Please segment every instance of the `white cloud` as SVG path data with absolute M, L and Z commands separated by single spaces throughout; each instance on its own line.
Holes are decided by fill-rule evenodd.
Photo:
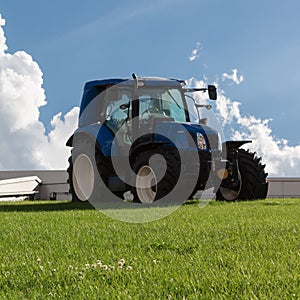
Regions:
M 6 40 L 3 29 L 6 21 L 0 16 L 0 125 L 1 142 L 0 153 L 0 169 L 4 170 L 13 169 L 63 169 L 67 167 L 67 158 L 69 154 L 69 149 L 65 146 L 65 142 L 77 126 L 79 108 L 74 108 L 63 117 L 61 113 L 54 116 L 51 122 L 52 129 L 47 135 L 44 124 L 39 120 L 40 108 L 47 104 L 44 90 L 42 87 L 43 83 L 42 72 L 40 68 L 30 55 L 23 51 L 19 51 L 12 54 L 6 53 L 7 49 Z
M 4 54 L 4 50 L 5 52 L 7 49 L 6 40 L 2 26 L 5 26 L 5 20 L 3 19 L 2 18 L 0 13 L 0 56 Z
M 232 69 L 232 73 L 231 74 L 225 73 L 223 73 L 222 78 L 223 81 L 227 80 L 226 79 L 230 80 L 234 83 L 238 85 L 242 83 L 244 80 L 244 76 L 242 75 L 238 76 L 238 70 L 236 69 Z
M 189 61 L 193 61 L 199 58 L 200 56 L 199 52 L 204 48 L 202 47 L 200 42 L 197 42 L 196 45 L 195 49 L 193 49 L 191 55 L 188 57 Z
M 201 117 L 208 117 L 210 126 L 214 127 L 221 133 L 226 132 L 227 140 L 252 140 L 252 142 L 243 146 L 253 152 L 257 152 L 258 156 L 262 157 L 262 163 L 266 165 L 266 171 L 269 175 L 274 177 L 279 176 L 283 176 L 300 177 L 300 145 L 294 146 L 290 146 L 287 140 L 276 137 L 273 133 L 271 127 L 271 119 L 261 119 L 251 115 L 244 114 L 242 111 L 242 102 L 234 101 L 227 97 L 225 91 L 221 89 L 218 82 L 214 82 L 218 90 L 218 99 L 215 103 L 216 115 L 204 109 L 201 112 Z M 207 78 L 200 80 L 192 78 L 186 81 L 188 86 L 199 87 L 205 87 L 208 85 Z M 193 96 L 199 103 L 203 104 L 207 103 L 207 93 L 202 93 L 196 92 Z M 209 101 L 210 104 L 214 103 Z
M 271 119 L 261 119 L 251 115 L 246 115 L 241 112 L 241 102 L 233 101 L 230 98 L 226 97 L 225 92 L 218 87 L 218 99 L 216 103 L 216 107 L 219 118 L 224 128 L 228 128 L 231 129 L 230 140 L 252 140 L 252 143 L 244 146 L 262 157 L 262 161 L 266 166 L 266 170 L 269 174 L 269 176 L 300 176 L 300 145 L 296 146 L 290 146 L 287 140 L 276 137 L 273 133 L 270 125 Z

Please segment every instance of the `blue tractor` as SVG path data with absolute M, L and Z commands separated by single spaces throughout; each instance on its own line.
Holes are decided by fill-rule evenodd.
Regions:
M 267 176 L 260 159 L 253 153 L 239 147 L 251 141 L 229 141 L 222 143 L 218 132 L 209 126 L 206 118 L 201 119 L 198 108 L 204 106 L 210 110 L 210 105 L 199 105 L 190 95 L 195 92 L 208 92 L 208 96 L 212 101 L 217 99 L 216 87 L 212 85 L 204 88 L 188 88 L 183 80 L 159 78 L 141 78 L 133 74 L 131 79 L 109 79 L 92 81 L 85 84 L 80 110 L 79 126 L 67 142 L 67 146 L 73 147 L 68 169 L 70 190 L 73 201 L 92 201 L 95 197 L 108 202 L 109 195 L 104 190 L 109 191 L 112 195 L 123 199 L 124 193 L 130 191 L 133 195 L 133 202 L 151 203 L 168 198 L 174 188 L 180 184 L 178 191 L 184 191 L 182 198 L 191 199 L 197 191 L 209 188 L 214 188 L 217 200 L 229 201 L 262 199 L 266 197 L 268 189 Z M 198 115 L 197 122 L 190 122 L 195 111 Z

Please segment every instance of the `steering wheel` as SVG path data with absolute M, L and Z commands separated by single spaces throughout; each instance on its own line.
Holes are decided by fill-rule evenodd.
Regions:
M 149 108 L 144 111 L 141 115 L 143 117 L 146 113 L 150 114 L 155 113 L 161 113 L 159 109 L 160 108 L 154 107 L 150 108 Z

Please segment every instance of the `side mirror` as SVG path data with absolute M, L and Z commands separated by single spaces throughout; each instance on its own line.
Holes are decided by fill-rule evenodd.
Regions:
M 208 90 L 209 98 L 212 100 L 217 100 L 217 91 L 215 86 L 213 85 L 208 85 Z

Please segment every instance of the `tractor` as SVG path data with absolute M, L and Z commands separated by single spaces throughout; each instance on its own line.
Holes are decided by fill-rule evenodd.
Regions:
M 212 188 L 217 200 L 231 201 L 265 199 L 268 191 L 267 174 L 260 158 L 253 153 L 240 147 L 252 141 L 230 141 L 222 142 L 220 133 L 209 125 L 207 118 L 201 118 L 199 108 L 211 109 L 211 105 L 199 104 L 192 95 L 197 92 L 206 94 L 210 100 L 217 100 L 217 91 L 214 85 L 191 88 L 182 80 L 153 77 L 139 77 L 133 73 L 132 78 L 122 79 L 107 79 L 91 81 L 85 84 L 81 103 L 78 128 L 65 144 L 72 148 L 68 170 L 70 190 L 73 201 L 92 201 L 96 198 L 100 201 L 109 201 L 110 195 L 124 201 L 124 193 L 131 192 L 133 202 L 149 204 L 158 202 L 175 196 L 190 200 L 197 192 Z M 191 116 L 197 114 L 197 122 Z

